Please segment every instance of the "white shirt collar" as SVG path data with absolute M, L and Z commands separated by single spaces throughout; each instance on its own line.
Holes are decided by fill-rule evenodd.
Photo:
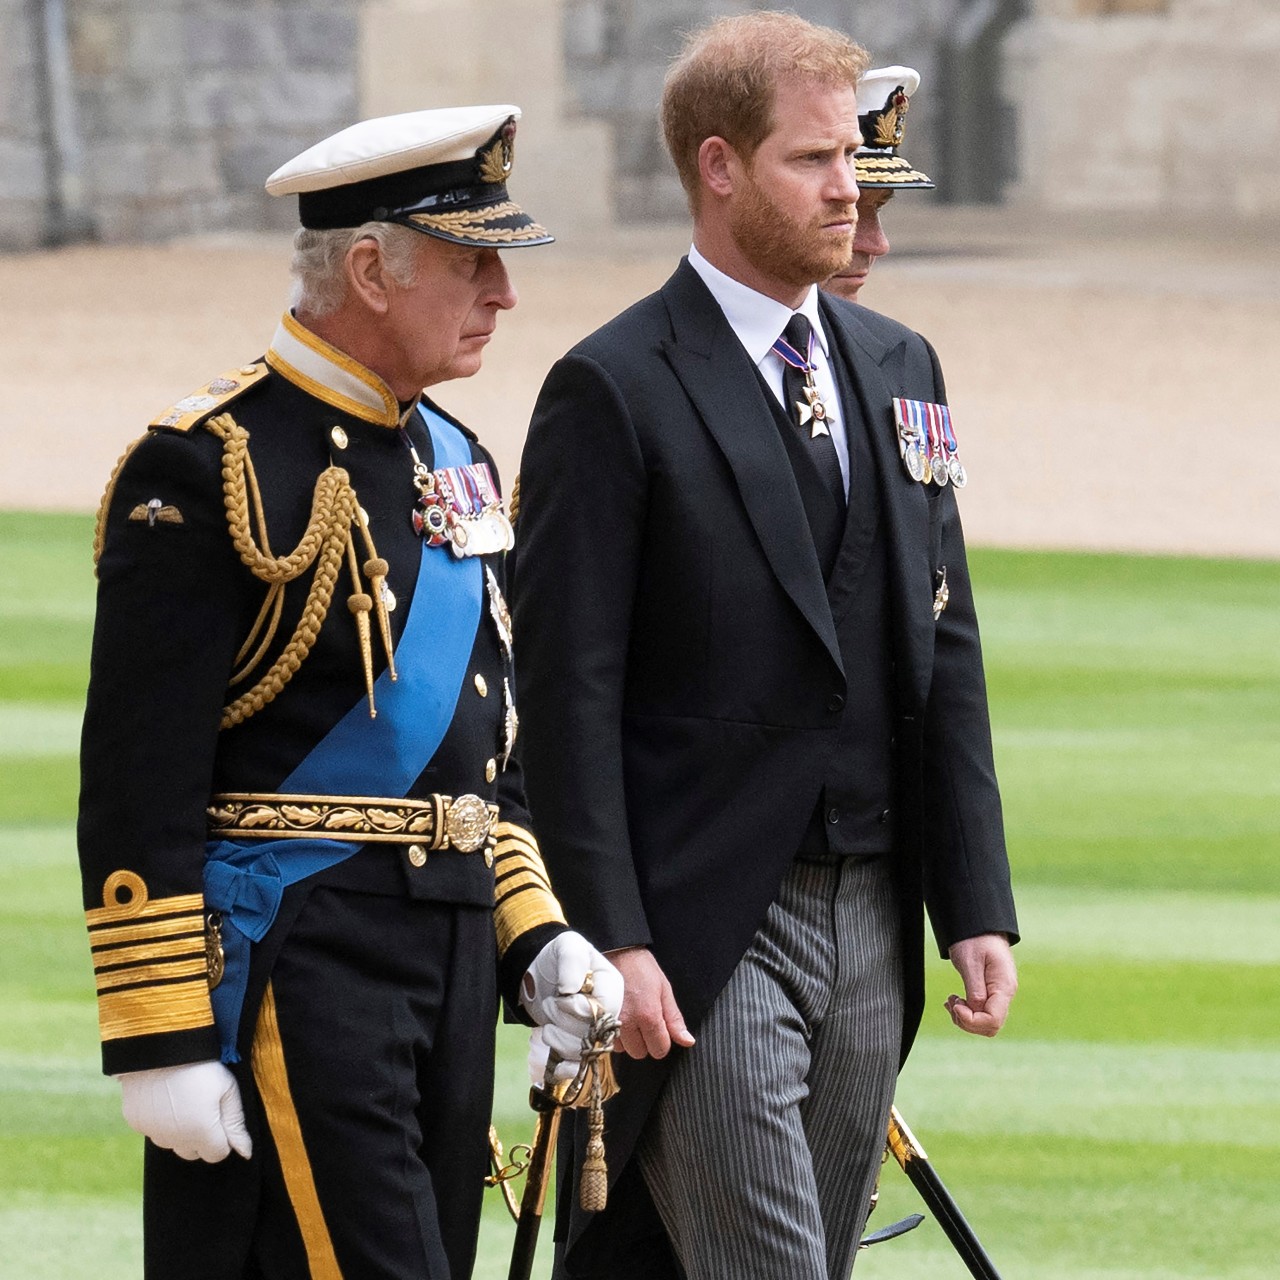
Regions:
M 780 336 L 794 312 L 785 305 L 755 290 L 721 271 L 707 260 L 695 246 L 691 246 L 688 255 L 689 263 L 706 285 L 753 362 L 759 365 L 769 353 L 775 340 Z M 827 336 L 821 320 L 818 302 L 818 287 L 814 284 L 796 311 L 806 316 L 814 330 L 816 344 L 827 354 Z

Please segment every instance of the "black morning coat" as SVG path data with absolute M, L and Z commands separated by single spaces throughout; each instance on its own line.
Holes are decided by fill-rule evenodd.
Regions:
M 842 553 L 825 585 L 796 482 L 761 379 L 709 291 L 685 260 L 665 285 L 576 346 L 550 372 L 538 400 L 522 462 L 512 609 L 521 657 L 522 755 L 533 822 L 566 917 L 602 950 L 640 944 L 652 947 L 694 1032 L 762 922 L 821 796 L 826 763 L 836 748 L 846 682 L 842 643 L 852 627 Z M 821 305 L 835 360 L 853 377 L 872 443 L 887 541 L 894 728 L 894 864 L 900 889 L 905 962 L 904 1059 L 923 1008 L 924 904 L 940 948 L 984 932 L 1016 933 L 976 619 L 954 489 L 912 481 L 899 456 L 892 398 L 946 401 L 937 357 L 923 338 L 891 319 L 823 294 Z M 620 1059 L 622 1091 L 610 1108 L 607 1131 L 611 1179 L 623 1172 L 666 1064 Z M 640 1196 L 619 1195 L 594 1219 L 573 1209 L 570 1258 L 598 1260 L 631 1235 L 623 1219 Z M 935 621 L 934 599 L 944 565 L 950 601 Z M 577 1200 L 562 1184 L 562 1209 Z

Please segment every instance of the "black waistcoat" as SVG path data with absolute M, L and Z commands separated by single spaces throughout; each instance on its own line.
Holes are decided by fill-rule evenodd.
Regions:
M 853 377 L 833 342 L 829 342 L 849 448 L 850 480 L 847 514 L 842 517 L 805 449 L 800 429 L 790 422 L 773 393 L 766 395 L 792 464 L 824 575 L 847 681 L 839 741 L 827 763 L 821 796 L 803 837 L 799 853 L 806 857 L 884 853 L 893 847 L 893 690 L 891 613 L 888 590 L 889 556 L 882 511 L 881 480 L 870 444 L 865 414 Z

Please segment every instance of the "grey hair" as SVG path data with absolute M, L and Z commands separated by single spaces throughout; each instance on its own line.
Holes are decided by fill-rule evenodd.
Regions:
M 379 245 L 387 274 L 398 286 L 407 287 L 416 282 L 421 232 L 395 223 L 370 221 L 357 227 L 328 230 L 300 229 L 295 233 L 290 271 L 294 281 L 290 305 L 317 316 L 330 314 L 341 305 L 346 295 L 347 285 L 343 267 L 348 251 L 362 239 L 372 239 Z

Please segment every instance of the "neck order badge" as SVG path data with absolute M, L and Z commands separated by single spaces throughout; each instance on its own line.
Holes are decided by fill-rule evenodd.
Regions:
M 827 409 L 814 380 L 815 364 L 812 359 L 814 339 L 812 328 L 807 318 L 797 312 L 789 321 L 783 334 L 774 343 L 771 350 L 784 361 L 784 391 L 788 400 L 798 416 L 798 426 L 811 425 L 810 438 L 830 434 L 827 422 Z

